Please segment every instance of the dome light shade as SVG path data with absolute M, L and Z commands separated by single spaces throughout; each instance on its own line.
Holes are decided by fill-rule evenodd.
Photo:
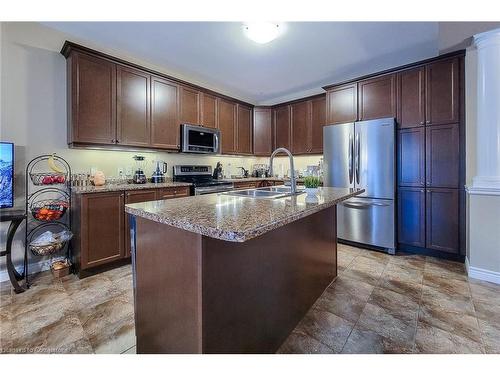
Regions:
M 280 32 L 280 26 L 278 23 L 266 22 L 251 22 L 243 24 L 244 32 L 247 37 L 257 43 L 264 44 L 269 42 L 273 40 L 279 36 Z

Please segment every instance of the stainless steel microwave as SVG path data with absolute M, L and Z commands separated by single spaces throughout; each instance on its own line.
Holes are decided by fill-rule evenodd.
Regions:
M 182 143 L 181 152 L 192 153 L 199 153 L 212 154 L 219 153 L 220 149 L 220 131 L 216 129 L 186 124 L 181 124 L 181 135 Z

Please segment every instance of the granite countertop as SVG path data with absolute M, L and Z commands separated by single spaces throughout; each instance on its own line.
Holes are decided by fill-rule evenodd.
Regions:
M 96 193 L 103 192 L 125 191 L 130 190 L 137 190 L 150 189 L 161 188 L 182 187 L 191 186 L 191 183 L 167 181 L 163 183 L 156 183 L 134 184 L 130 184 L 126 183 L 122 184 L 106 184 L 102 186 L 94 186 L 76 187 L 78 186 L 72 187 L 72 192 L 76 194 Z
M 318 188 L 317 202 L 311 203 L 306 203 L 306 194 L 301 194 L 291 197 L 272 199 L 257 199 L 220 194 L 212 194 L 167 200 L 130 204 L 125 206 L 125 211 L 136 216 L 144 218 L 206 236 L 222 240 L 236 242 L 244 242 L 260 235 L 330 207 L 353 196 L 361 194 L 365 190 L 361 189 L 335 188 Z

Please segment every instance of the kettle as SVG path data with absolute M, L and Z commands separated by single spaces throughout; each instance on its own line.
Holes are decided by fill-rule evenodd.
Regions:
M 157 161 L 156 162 L 156 168 L 151 178 L 151 182 L 156 183 L 161 183 L 165 182 L 165 173 L 167 173 L 167 163 L 159 160 Z

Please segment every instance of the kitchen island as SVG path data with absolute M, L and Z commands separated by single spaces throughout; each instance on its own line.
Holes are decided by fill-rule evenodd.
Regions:
M 320 188 L 315 198 L 311 200 L 302 194 L 276 199 L 257 199 L 221 194 L 215 194 L 126 205 L 126 211 L 130 214 L 131 228 L 137 349 L 138 353 L 274 353 L 337 274 L 336 257 L 336 204 L 363 192 L 359 189 Z

